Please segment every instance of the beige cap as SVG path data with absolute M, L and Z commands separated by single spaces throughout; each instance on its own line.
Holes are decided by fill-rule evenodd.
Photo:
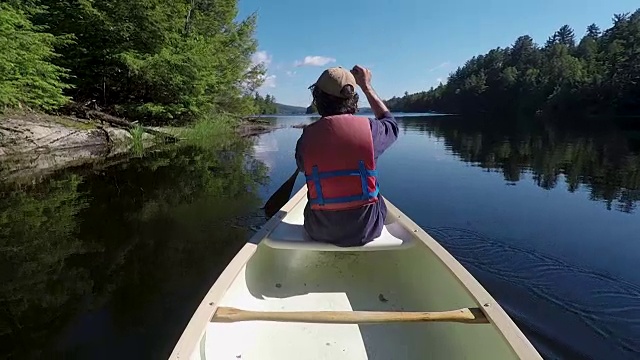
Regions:
M 342 98 L 347 98 L 342 93 L 342 89 L 347 85 L 351 85 L 355 92 L 356 86 L 356 80 L 352 73 L 348 70 L 341 67 L 331 67 L 333 68 L 326 69 L 320 76 L 316 82 L 310 87 L 316 86 L 325 93 Z

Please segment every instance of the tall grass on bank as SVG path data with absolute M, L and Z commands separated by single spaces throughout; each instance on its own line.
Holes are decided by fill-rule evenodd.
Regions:
M 220 115 L 215 115 L 198 120 L 190 126 L 177 129 L 178 136 L 182 139 L 181 143 L 207 148 L 216 147 L 223 147 L 230 142 L 237 140 L 237 135 L 234 130 L 238 125 L 238 121 L 230 116 Z
M 158 128 L 159 131 L 176 136 L 179 140 L 177 145 L 182 146 L 193 146 L 205 149 L 222 149 L 233 143 L 238 141 L 240 138 L 235 130 L 239 123 L 238 120 L 230 116 L 222 115 L 214 115 L 198 120 L 186 127 L 164 127 Z M 129 131 L 131 136 L 131 152 L 138 156 L 142 155 L 145 149 L 150 145 L 144 130 L 142 126 L 137 125 Z M 152 142 L 157 144 L 161 142 L 161 138 L 156 137 Z
M 130 131 L 131 138 L 132 144 L 132 152 L 139 155 L 143 153 L 144 149 L 144 144 L 143 140 L 144 132 L 143 128 L 141 125 L 137 125 L 132 129 Z

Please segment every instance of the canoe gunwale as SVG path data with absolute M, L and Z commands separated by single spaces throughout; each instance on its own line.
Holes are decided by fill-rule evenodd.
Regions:
M 454 276 L 458 282 L 484 313 L 487 318 L 510 345 L 515 354 L 521 359 L 543 359 L 539 353 L 504 310 L 488 292 L 453 256 L 423 229 L 385 198 L 390 216 L 413 233 L 415 240 L 420 240 Z M 204 297 L 192 316 L 168 359 L 173 360 L 190 358 L 193 352 L 197 350 L 197 344 L 203 336 L 209 323 L 218 308 L 218 304 L 240 272 L 254 254 L 261 240 L 269 235 L 272 231 L 302 199 L 306 197 L 306 185 L 303 186 L 259 231 L 255 233 L 233 258 Z
M 218 304 L 227 290 L 236 278 L 242 269 L 254 254 L 261 239 L 267 236 L 297 204 L 302 198 L 306 196 L 306 187 L 297 193 L 282 207 L 280 211 L 265 223 L 261 229 L 253 235 L 234 257 L 214 283 L 201 302 L 195 311 L 169 357 L 170 360 L 179 359 L 188 359 L 196 348 L 198 342 L 203 336 L 208 324 L 218 308 Z
M 451 271 L 456 279 L 470 296 L 476 301 L 478 306 L 485 314 L 490 323 L 494 324 L 498 331 L 506 340 L 520 359 L 538 359 L 542 360 L 542 357 L 513 321 L 504 310 L 480 283 L 441 245 L 423 229 L 415 223 L 415 222 L 389 201 L 385 198 L 389 214 L 395 217 L 394 221 L 399 222 L 408 229 L 413 231 L 417 238 L 421 241 L 434 253 L 441 263 Z

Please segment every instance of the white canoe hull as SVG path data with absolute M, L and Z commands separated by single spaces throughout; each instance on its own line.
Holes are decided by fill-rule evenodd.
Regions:
M 321 251 L 303 248 L 289 249 L 276 248 L 268 239 L 275 234 L 294 225 L 300 225 L 302 211 L 306 202 L 306 188 L 302 188 L 241 250 L 227 267 L 204 298 L 172 352 L 170 359 L 279 359 L 515 359 L 541 359 L 540 355 L 503 310 L 470 274 L 440 245 L 388 201 L 389 219 L 387 227 L 404 241 L 404 245 L 379 251 L 363 251 L 359 248 L 346 251 Z M 327 324 L 255 321 L 224 323 L 210 322 L 218 306 L 258 311 L 442 311 L 481 307 L 490 324 L 437 323 Z M 406 231 L 397 232 L 398 225 Z

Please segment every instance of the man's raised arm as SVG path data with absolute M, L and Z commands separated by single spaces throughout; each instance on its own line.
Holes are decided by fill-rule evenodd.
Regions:
M 360 87 L 367 98 L 371 108 L 375 115 L 376 119 L 381 119 L 385 117 L 385 115 L 389 113 L 388 109 L 384 103 L 379 97 L 373 88 L 371 84 L 371 74 L 370 70 L 360 66 L 356 65 L 351 71 L 355 78 L 357 83 Z

